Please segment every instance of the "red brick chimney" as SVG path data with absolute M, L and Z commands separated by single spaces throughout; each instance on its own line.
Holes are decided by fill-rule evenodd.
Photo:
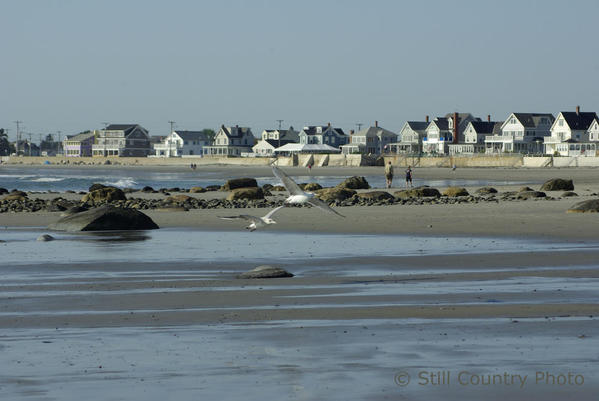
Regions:
M 580 113 L 580 106 L 576 106 L 576 114 L 579 115 Z
M 487 121 L 490 122 L 491 122 L 491 115 L 487 115 Z
M 425 117 L 426 122 L 429 123 L 429 117 L 427 114 Z
M 458 143 L 458 113 L 456 112 L 454 112 L 453 117 L 453 143 L 456 144 Z
M 329 123 L 328 121 L 328 127 L 332 126 L 331 125 L 330 121 Z

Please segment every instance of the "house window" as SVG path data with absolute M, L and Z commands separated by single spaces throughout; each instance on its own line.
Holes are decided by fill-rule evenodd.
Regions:
M 558 123 L 559 126 L 562 127 L 564 122 L 561 118 Z

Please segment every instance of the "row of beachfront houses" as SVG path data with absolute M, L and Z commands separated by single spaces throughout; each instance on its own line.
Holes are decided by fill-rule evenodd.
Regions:
M 271 157 L 278 154 L 285 155 L 297 153 L 338 153 L 351 154 L 464 155 L 514 153 L 572 156 L 596 156 L 599 142 L 599 118 L 595 112 L 582 112 L 577 106 L 575 111 L 562 111 L 555 117 L 549 113 L 512 113 L 503 121 L 492 121 L 490 116 L 483 120 L 468 113 L 452 113 L 429 120 L 428 116 L 422 121 L 407 121 L 398 134 L 379 126 L 378 122 L 357 132 L 351 131 L 348 136 L 342 129 L 333 127 L 330 123 L 322 126 L 307 126 L 298 131 L 292 128 L 264 130 L 260 138 L 256 138 L 249 127 L 223 126 L 212 137 L 204 131 L 173 130 L 169 135 L 162 137 L 150 137 L 147 130 L 137 124 L 110 125 L 103 129 L 68 137 L 63 142 L 64 156 L 179 157 Z

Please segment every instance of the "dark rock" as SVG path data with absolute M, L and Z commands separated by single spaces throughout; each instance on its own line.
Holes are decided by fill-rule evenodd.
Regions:
M 121 189 L 114 187 L 105 187 L 92 191 L 91 191 L 82 198 L 81 202 L 84 203 L 95 204 L 103 202 L 110 202 L 122 200 L 126 200 L 127 199 L 124 193 Z
M 536 198 L 545 197 L 546 195 L 544 192 L 531 190 L 529 191 L 523 191 L 518 193 L 517 195 L 517 199 L 525 199 Z
M 251 199 L 264 199 L 264 192 L 261 187 L 244 187 L 242 188 L 237 188 L 232 190 L 229 194 L 226 199 L 232 201 L 230 200 Z
M 229 191 L 235 189 L 240 188 L 257 187 L 257 181 L 253 178 L 235 178 L 237 179 L 232 179 L 227 181 L 222 187 L 221 190 L 225 191 Z
M 262 187 L 264 191 L 270 191 L 273 187 L 273 185 L 267 183 L 262 186 Z
M 533 191 L 535 190 L 527 186 L 524 187 L 522 187 L 517 191 L 520 192 L 526 192 Z
M 189 202 L 195 199 L 196 198 L 183 194 L 177 194 L 179 195 L 170 196 L 165 200 L 168 202 L 177 202 L 182 203 Z
M 206 191 L 217 191 L 221 189 L 221 186 L 219 185 L 209 185 L 207 186 L 206 187 Z
M 326 188 L 319 190 L 315 192 L 318 197 L 319 198 L 324 201 L 327 202 L 339 201 L 340 202 L 352 197 L 358 192 L 347 188 L 339 187 L 335 187 L 333 188 Z
M 574 189 L 573 180 L 567 180 L 558 178 L 554 178 L 547 181 L 541 186 L 540 191 L 556 191 L 560 190 L 567 191 L 573 191 Z
M 261 265 L 247 272 L 241 274 L 237 276 L 237 278 L 244 279 L 252 279 L 275 278 L 282 278 L 293 277 L 294 275 L 281 268 L 267 265 Z
M 54 237 L 48 234 L 44 234 L 40 236 L 35 240 L 42 242 L 45 242 L 52 241 L 55 239 Z
M 178 187 L 172 187 L 174 188 L 170 188 L 166 191 L 171 192 L 180 192 L 180 188 Z
M 303 184 L 299 184 L 300 188 L 305 191 L 315 191 L 319 190 L 323 188 L 320 184 L 316 183 L 301 183 Z
M 6 195 L 1 199 L 8 201 L 24 201 L 28 200 L 27 194 L 23 192 L 19 191 L 15 191 L 17 192 L 12 192 L 7 195 Z
M 281 192 L 286 191 L 286 188 L 284 186 L 280 185 L 276 185 L 271 188 L 271 191 L 276 191 Z
M 475 193 L 481 195 L 485 195 L 494 194 L 498 192 L 495 188 L 491 187 L 482 187 L 475 191 Z
M 141 191 L 145 193 L 152 193 L 156 191 L 150 186 L 144 186 Z
M 469 194 L 465 188 L 457 187 L 448 187 L 443 193 L 444 196 L 453 197 L 466 196 L 470 195 Z
M 567 210 L 567 213 L 599 213 L 599 199 L 592 199 L 584 201 L 577 203 Z
M 437 189 L 426 186 L 419 187 L 403 190 L 397 191 L 394 193 L 395 197 L 403 199 L 411 198 L 434 197 L 440 197 L 441 193 Z
M 204 193 L 208 191 L 205 188 L 197 186 L 190 188 L 189 192 L 192 193 Z
M 394 196 L 389 193 L 385 191 L 372 191 L 370 192 L 358 193 L 356 196 L 361 199 L 368 200 L 380 201 L 383 200 L 393 200 Z
M 370 189 L 370 186 L 367 181 L 364 177 L 353 176 L 348 178 L 339 184 L 336 186 L 340 188 L 357 189 Z
M 129 208 L 118 208 L 110 205 L 106 205 L 101 207 L 95 208 L 69 216 L 63 217 L 56 222 L 48 226 L 50 229 L 70 232 L 85 231 L 131 230 L 147 230 L 160 228 L 148 216 L 139 211 Z
M 94 183 L 89 187 L 88 192 L 91 192 L 99 189 L 106 188 L 106 186 L 102 184 L 96 183 Z
M 570 191 L 567 191 L 563 193 L 562 192 L 561 197 L 574 197 L 578 196 L 578 194 L 574 192 Z
M 5 188 L 0 187 L 0 195 L 3 195 L 9 193 L 9 191 Z

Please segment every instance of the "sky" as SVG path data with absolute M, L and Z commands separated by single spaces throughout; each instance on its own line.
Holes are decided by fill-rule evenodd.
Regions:
M 37 140 L 40 134 L 72 135 L 82 131 L 104 128 L 103 123 L 138 123 L 155 135 L 167 135 L 173 120 L 177 130 L 219 129 L 220 124 L 249 126 L 257 137 L 265 129 L 281 127 L 331 124 L 347 131 L 379 122 L 380 126 L 398 133 L 406 120 L 422 120 L 455 112 L 469 112 L 484 119 L 490 114 L 493 120 L 504 120 L 512 112 L 560 112 L 580 106 L 582 111 L 599 111 L 599 37 L 596 23 L 599 12 L 599 1 L 508 1 L 425 0 L 413 1 L 253 0 L 190 1 L 118 0 L 0 0 L 0 77 L 0 127 L 9 128 L 9 137 L 14 141 L 18 120 L 22 131 Z

